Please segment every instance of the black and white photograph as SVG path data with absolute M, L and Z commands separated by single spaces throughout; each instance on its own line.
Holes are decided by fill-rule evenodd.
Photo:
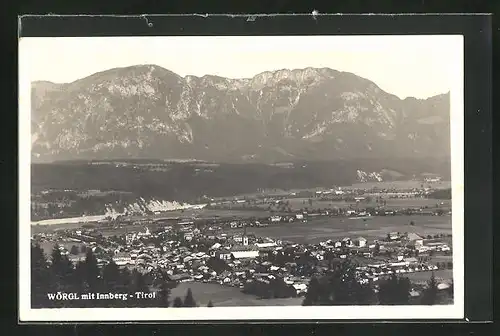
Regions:
M 348 36 L 170 36 L 104 37 L 22 37 L 19 42 L 20 278 L 20 314 L 25 320 L 105 321 L 277 319 L 462 318 L 464 303 L 463 207 L 463 37 L 459 35 L 352 35 Z

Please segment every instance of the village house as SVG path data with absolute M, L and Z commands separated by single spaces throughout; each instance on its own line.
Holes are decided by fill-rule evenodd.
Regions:
M 145 232 L 141 232 L 137 233 L 137 237 L 147 237 L 151 236 L 151 232 L 150 232 L 149 228 L 146 227 L 146 228 Z
M 368 240 L 363 237 L 358 237 L 360 238 L 357 238 L 355 242 L 357 247 L 360 247 L 361 248 L 366 246 L 367 241 Z
M 84 254 L 80 254 L 78 255 L 72 255 L 68 256 L 69 261 L 70 261 L 74 264 L 78 264 L 76 263 L 81 262 L 85 261 L 86 257 L 86 255 Z
M 354 246 L 352 241 L 351 238 L 347 237 L 346 237 L 342 239 L 342 243 L 341 244 L 346 247 L 350 247 Z
M 270 248 L 275 247 L 278 245 L 274 242 L 264 242 L 262 243 L 255 243 L 255 247 L 256 246 L 259 248 Z
M 392 241 L 400 239 L 400 236 L 398 232 L 392 232 L 388 234 L 389 241 L 390 240 Z
M 280 216 L 271 216 L 270 219 L 271 222 L 277 222 L 281 221 L 282 217 Z
M 407 239 L 412 246 L 418 247 L 423 246 L 424 242 L 424 240 L 422 237 L 415 233 L 408 233 L 407 235 Z
M 231 258 L 231 252 L 228 250 L 224 250 L 220 251 L 216 251 L 215 253 L 215 257 L 220 259 L 223 260 L 230 260 Z
M 305 294 L 307 291 L 307 285 L 304 283 L 293 283 L 292 287 L 296 290 L 296 294 L 298 295 Z
M 124 266 L 128 264 L 132 263 L 132 259 L 130 255 L 131 254 L 120 252 L 117 253 L 116 252 L 112 259 L 117 266 Z
M 234 259 L 255 258 L 259 256 L 259 249 L 255 246 L 236 245 L 232 248 L 230 252 L 231 254 L 231 258 Z

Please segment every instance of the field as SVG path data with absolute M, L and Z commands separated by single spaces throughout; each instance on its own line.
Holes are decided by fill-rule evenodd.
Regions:
M 405 199 L 389 198 L 385 198 L 385 208 L 393 209 L 410 208 L 418 208 L 426 206 L 432 208 L 439 204 L 439 208 L 447 209 L 451 209 L 451 200 L 438 200 L 422 198 L 409 198 Z M 346 208 L 350 206 L 356 207 L 356 203 L 352 202 L 319 200 L 320 199 L 312 199 L 312 205 L 309 205 L 307 198 L 291 198 L 284 201 L 288 201 L 292 210 L 298 210 L 306 207 L 310 209 L 319 209 L 337 207 L 342 208 Z M 361 208 L 368 207 L 375 207 L 379 205 L 374 201 L 370 202 L 360 202 L 358 206 Z M 266 208 L 268 205 L 262 205 L 262 208 Z
M 451 200 L 436 200 L 434 199 L 418 198 L 400 199 L 394 198 L 396 199 L 385 199 L 386 203 L 385 208 L 406 208 L 419 207 L 423 207 L 428 206 L 426 207 L 432 208 L 438 205 L 442 209 L 451 209 Z
M 382 189 L 389 189 L 404 190 L 416 188 L 418 189 L 423 186 L 435 189 L 444 189 L 451 188 L 451 181 L 432 182 L 428 182 L 408 180 L 409 181 L 394 181 L 372 182 L 362 182 L 341 186 L 344 189 L 366 189 L 366 190 L 375 188 Z M 315 187 L 313 188 L 306 188 L 300 189 L 294 188 L 286 190 L 282 189 L 276 189 L 260 192 L 244 193 L 237 195 L 239 197 L 276 196 L 288 195 L 292 193 L 323 191 L 326 188 Z
M 316 243 L 330 239 L 336 239 L 346 237 L 357 237 L 361 236 L 369 240 L 378 239 L 385 237 L 387 233 L 395 231 L 402 232 L 414 232 L 421 235 L 452 234 L 451 216 L 386 216 L 384 217 L 374 217 L 365 221 L 361 219 L 326 218 L 322 219 L 312 220 L 306 223 L 286 223 L 265 227 L 256 227 L 248 228 L 246 232 L 255 234 L 258 236 L 264 236 L 300 243 Z M 408 225 L 412 220 L 416 224 L 413 226 Z
M 222 209 L 224 210 L 216 209 L 192 209 L 194 210 L 175 211 L 171 211 L 164 213 L 160 215 L 156 215 L 152 217 L 156 219 L 165 218 L 181 217 L 184 218 L 212 218 L 216 217 L 227 218 L 240 218 L 253 217 L 268 216 L 269 212 L 264 210 L 260 211 L 250 210 L 240 210 Z
M 371 182 L 355 183 L 350 186 L 345 186 L 345 188 L 358 189 L 369 189 L 373 188 L 386 189 L 396 189 L 400 190 L 416 188 L 421 188 L 422 184 L 425 187 L 430 187 L 434 189 L 444 189 L 451 188 L 451 181 L 432 182 L 414 181 L 410 180 L 408 181 L 398 181 L 376 182 Z
M 177 297 L 184 298 L 188 289 L 191 288 L 195 300 L 199 306 L 206 306 L 210 300 L 215 307 L 228 306 L 299 306 L 302 304 L 303 298 L 269 299 L 260 299 L 252 295 L 243 293 L 239 288 L 207 283 L 193 282 L 181 283 L 171 291 L 171 302 Z
M 452 270 L 444 269 L 446 270 L 441 270 L 421 272 L 408 273 L 403 275 L 403 276 L 408 278 L 414 283 L 423 283 L 429 281 L 433 272 L 435 277 L 438 282 L 444 281 L 448 281 L 453 279 L 453 270 Z

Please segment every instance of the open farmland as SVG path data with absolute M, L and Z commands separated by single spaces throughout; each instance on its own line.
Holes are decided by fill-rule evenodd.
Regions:
M 176 288 L 172 289 L 170 297 L 172 301 L 176 297 L 184 298 L 190 287 L 195 300 L 199 306 L 206 306 L 210 300 L 215 307 L 228 306 L 299 306 L 302 304 L 303 298 L 269 299 L 260 299 L 255 296 L 243 293 L 239 288 L 219 285 L 218 284 L 195 282 L 185 282 L 179 284 Z
M 362 208 L 369 207 L 376 207 L 380 205 L 374 201 L 366 202 L 363 201 L 359 203 L 342 201 L 331 201 L 312 198 L 312 205 L 310 205 L 307 198 L 290 198 L 283 201 L 288 202 L 293 211 L 305 208 L 314 209 L 318 209 L 337 207 L 341 208 L 356 207 L 356 205 Z M 443 209 L 451 209 L 451 200 L 439 200 L 423 198 L 382 198 L 386 202 L 384 207 L 391 209 L 416 208 L 425 207 L 433 208 L 437 206 Z M 268 205 L 262 205 L 263 210 Z
M 379 239 L 385 237 L 387 233 L 395 231 L 402 232 L 413 232 L 421 235 L 452 234 L 451 216 L 385 216 L 383 217 L 373 217 L 367 220 L 359 219 L 355 218 L 351 219 L 345 218 L 326 218 L 311 220 L 305 223 L 299 222 L 286 223 L 265 227 L 255 227 L 246 229 L 248 233 L 254 233 L 259 236 L 265 236 L 300 243 L 316 243 L 330 239 L 361 236 L 370 239 Z M 412 226 L 409 224 L 412 220 L 416 224 Z
M 410 181 L 391 181 L 375 182 L 371 182 L 355 183 L 350 186 L 345 186 L 345 188 L 358 189 L 370 189 L 374 188 L 383 189 L 396 189 L 400 190 L 417 188 L 425 187 L 430 187 L 434 189 L 444 189 L 451 188 L 451 181 L 430 182 L 418 181 L 408 180 Z
M 221 209 L 189 209 L 191 210 L 177 211 L 172 211 L 166 212 L 162 214 L 151 216 L 151 218 L 157 219 L 178 217 L 185 218 L 213 218 L 217 217 L 222 218 L 242 218 L 251 217 L 268 216 L 269 212 L 264 210 L 260 211 L 251 210 Z
M 409 181 L 394 181 L 372 182 L 364 182 L 354 183 L 350 185 L 341 186 L 342 189 L 353 189 L 360 190 L 358 189 L 368 190 L 376 188 L 380 190 L 386 189 L 389 190 L 400 190 L 400 191 L 412 189 L 421 189 L 422 187 L 436 189 L 447 189 L 451 188 L 451 181 L 430 182 L 407 180 Z M 225 199 L 227 198 L 231 199 L 249 197 L 249 198 L 258 197 L 276 197 L 289 195 L 293 193 L 308 192 L 314 193 L 318 191 L 323 191 L 330 187 L 315 187 L 311 188 L 306 188 L 298 189 L 294 188 L 285 190 L 283 189 L 277 189 L 248 193 L 243 193 L 229 197 L 215 197 L 215 200 Z
M 284 199 L 283 202 L 289 202 L 289 206 L 291 207 L 293 211 L 299 210 L 304 208 L 315 209 L 321 208 L 321 209 L 325 208 L 338 207 L 340 208 L 345 207 L 349 207 L 350 204 L 354 204 L 352 202 L 336 201 L 331 201 L 323 200 L 312 198 L 312 205 L 310 205 L 307 198 L 291 198 L 289 199 Z M 267 205 L 264 206 L 267 207 Z
M 451 209 L 451 200 L 439 200 L 423 198 L 406 198 L 408 199 L 402 198 L 400 199 L 396 198 L 383 199 L 386 201 L 385 208 L 401 209 L 402 208 L 426 207 L 433 208 L 438 207 L 442 209 Z

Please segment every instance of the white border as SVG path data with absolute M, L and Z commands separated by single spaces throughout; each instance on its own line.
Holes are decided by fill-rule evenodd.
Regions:
M 464 317 L 464 215 L 463 211 L 464 201 L 464 112 L 463 35 L 449 35 L 456 45 L 457 57 L 449 61 L 453 63 L 453 79 L 450 93 L 451 117 L 451 136 L 452 220 L 454 279 L 454 304 L 446 306 L 355 306 L 329 307 L 325 306 L 311 307 L 293 306 L 265 307 L 235 307 L 191 308 L 80 308 L 50 309 L 31 309 L 30 296 L 30 238 L 31 232 L 30 208 L 31 170 L 30 166 L 31 138 L 30 102 L 31 96 L 30 57 L 37 57 L 28 53 L 22 41 L 35 38 L 23 38 L 19 40 L 19 197 L 19 321 L 24 322 L 37 322 L 52 321 L 61 322 L 84 321 L 157 321 L 198 320 L 323 320 L 344 319 L 348 320 L 381 319 L 460 319 Z

